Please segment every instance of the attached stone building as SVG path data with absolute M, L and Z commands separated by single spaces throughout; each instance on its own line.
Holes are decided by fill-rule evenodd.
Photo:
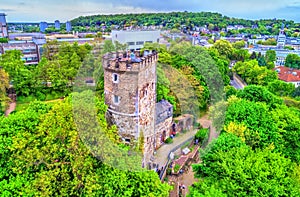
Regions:
M 172 129 L 173 115 L 173 107 L 168 101 L 164 100 L 162 100 L 156 104 L 156 112 L 155 119 L 156 117 L 155 124 L 156 139 L 155 142 L 155 149 L 158 149 L 170 135 L 171 127 Z

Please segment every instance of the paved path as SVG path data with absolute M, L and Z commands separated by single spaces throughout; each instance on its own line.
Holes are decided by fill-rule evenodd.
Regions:
M 242 85 L 235 80 L 231 80 L 230 83 L 235 89 L 243 89 L 243 85 Z
M 178 137 L 173 138 L 173 143 L 169 144 L 165 144 L 158 149 L 156 154 L 154 158 L 155 158 L 154 161 L 155 163 L 159 164 L 160 168 L 162 166 L 164 166 L 168 159 L 168 156 L 171 150 L 175 147 L 183 143 L 191 137 L 196 134 L 197 130 L 192 130 L 194 131 L 189 131 L 185 133 L 180 133 Z
M 13 103 L 9 103 L 9 107 L 5 112 L 5 116 L 7 116 L 12 112 L 15 110 L 16 106 L 16 102 L 11 102 Z
M 191 137 L 195 135 L 198 130 L 196 128 L 195 130 L 186 132 L 187 133 L 180 133 L 180 135 L 174 138 L 172 144 L 165 144 L 158 149 L 156 154 L 154 158 L 154 163 L 155 163 L 159 164 L 160 168 L 162 166 L 164 166 L 168 159 L 168 156 L 171 150 L 175 147 L 183 143 Z M 197 121 L 205 128 L 209 128 L 211 124 L 211 121 L 208 119 L 208 115 L 206 115 L 202 117 Z M 210 138 L 216 135 L 214 134 L 215 135 L 210 135 Z M 212 139 L 208 139 L 210 140 Z
M 184 191 L 183 196 L 187 196 L 185 195 L 189 193 L 188 188 L 190 186 L 198 180 L 194 177 L 194 173 L 192 169 L 192 166 L 190 166 L 187 172 L 186 170 L 182 175 L 178 176 L 169 176 L 169 183 L 173 182 L 175 186 L 174 190 L 171 191 L 169 196 L 172 197 L 178 197 L 178 188 L 179 184 L 183 184 L 187 187 Z M 162 164 L 165 164 L 168 158 L 167 157 L 169 153 L 172 149 L 173 148 L 186 140 L 196 133 L 197 130 L 189 132 L 188 132 L 179 136 L 176 138 L 174 138 L 174 140 L 173 144 L 165 145 L 162 146 L 157 152 L 157 153 L 156 157 L 157 161 L 165 162 Z M 202 125 L 203 128 L 210 128 L 210 133 L 208 141 L 211 142 L 211 141 L 219 136 L 219 134 L 212 125 L 212 123 L 207 114 L 206 114 L 197 121 Z

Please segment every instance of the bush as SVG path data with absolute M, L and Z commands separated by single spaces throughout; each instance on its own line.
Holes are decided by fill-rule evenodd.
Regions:
M 32 95 L 30 95 L 26 97 L 24 96 L 17 96 L 17 102 L 20 103 L 28 103 L 32 101 L 36 100 L 36 97 Z
M 170 168 L 168 168 L 166 172 L 167 175 L 171 175 L 172 173 L 172 169 Z
M 167 144 L 169 144 L 173 143 L 173 139 L 169 137 L 165 140 L 166 145 Z
M 180 165 L 178 164 L 177 163 L 174 167 L 174 172 L 177 173 L 180 169 Z
M 197 138 L 200 143 L 202 141 L 209 136 L 208 135 L 209 130 L 207 129 L 203 129 L 205 128 L 201 129 L 195 134 L 195 141 Z
M 201 129 L 202 127 L 202 126 L 199 122 L 195 122 L 194 124 L 194 128 L 196 128 Z
M 38 100 L 43 101 L 45 101 L 46 97 L 46 95 L 40 92 L 37 92 L 36 95 Z

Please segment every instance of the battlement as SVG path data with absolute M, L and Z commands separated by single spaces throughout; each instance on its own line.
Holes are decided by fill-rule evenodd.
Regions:
M 119 71 L 123 72 L 125 71 L 138 72 L 151 65 L 152 65 L 157 62 L 158 56 L 157 52 L 156 51 L 148 52 L 146 51 L 143 56 L 140 56 L 140 51 L 135 51 L 134 53 L 122 52 L 116 52 L 108 53 L 103 56 L 102 64 L 104 69 L 111 70 L 118 72 Z

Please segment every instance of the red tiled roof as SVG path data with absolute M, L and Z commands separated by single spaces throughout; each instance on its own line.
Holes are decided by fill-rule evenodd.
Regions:
M 281 67 L 283 66 L 279 67 L 278 67 L 273 70 L 276 70 L 278 72 L 278 76 L 280 80 L 287 82 L 300 82 L 300 70 L 295 69 L 286 67 Z

